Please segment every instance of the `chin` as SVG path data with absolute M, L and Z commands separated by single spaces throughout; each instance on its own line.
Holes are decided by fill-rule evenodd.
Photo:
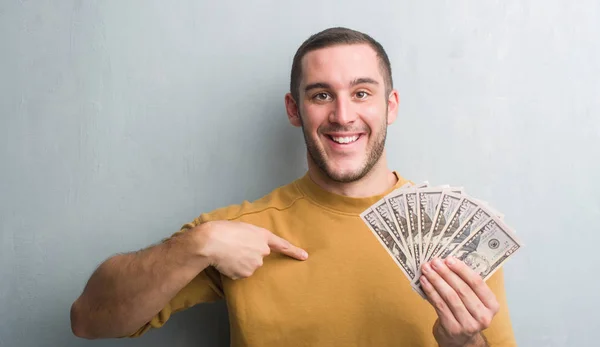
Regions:
M 357 167 L 346 167 L 342 168 L 329 166 L 323 170 L 328 177 L 332 180 L 336 182 L 343 183 L 348 183 L 356 181 L 362 178 L 366 175 L 368 171 L 364 166 Z

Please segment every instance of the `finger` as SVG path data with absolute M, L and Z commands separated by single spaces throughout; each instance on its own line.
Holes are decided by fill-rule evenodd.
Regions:
M 300 260 L 305 260 L 309 257 L 306 251 L 292 244 L 288 241 L 269 232 L 267 242 L 272 251 L 278 252 L 294 258 Z
M 463 262 L 453 257 L 448 257 L 445 262 L 451 270 L 467 284 L 483 304 L 489 309 L 494 312 L 496 312 L 500 309 L 495 295 L 486 283 L 484 282 L 482 277 Z
M 427 299 L 435 309 L 438 315 L 441 324 L 446 330 L 455 331 L 460 328 L 460 324 L 455 318 L 450 309 L 446 304 L 444 300 L 428 280 L 425 276 L 421 276 L 420 280 L 421 286 L 427 297 Z
M 422 273 L 426 276 L 426 278 L 439 294 L 443 300 L 450 309 L 453 315 L 460 324 L 464 326 L 472 323 L 474 319 L 466 308 L 458 294 L 456 292 L 445 280 L 439 273 L 439 271 L 444 271 L 440 268 L 445 267 L 447 272 L 449 269 L 438 259 L 434 259 L 429 266 L 429 263 L 424 264 Z
M 456 260 L 452 258 L 448 258 L 444 261 L 437 259 L 434 264 L 436 271 L 450 286 L 457 293 L 470 315 L 469 319 L 473 318 L 479 322 L 487 322 L 490 315 L 490 309 L 486 307 L 467 282 L 450 268 L 447 264 L 456 265 Z M 465 271 L 465 279 L 471 282 L 473 281 L 473 277 L 479 277 L 479 275 L 470 269 L 467 269 L 471 272 Z

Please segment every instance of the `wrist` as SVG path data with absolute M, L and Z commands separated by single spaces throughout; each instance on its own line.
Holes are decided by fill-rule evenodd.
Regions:
M 464 344 L 464 347 L 485 347 L 489 345 L 487 343 L 480 332 L 479 334 L 474 335 L 471 339 Z
M 193 241 L 192 254 L 195 258 L 200 260 L 209 264 L 214 264 L 215 260 L 215 255 L 212 250 L 211 243 L 212 235 L 214 230 L 212 222 L 205 222 L 195 227 L 190 231 L 190 235 Z
M 469 347 L 486 347 L 489 345 L 488 344 L 482 333 L 478 333 L 468 342 L 466 346 Z
M 445 339 L 440 339 L 437 341 L 440 347 L 486 347 L 488 346 L 481 334 L 477 334 L 473 336 L 468 340 L 462 342 L 456 341 L 452 341 Z
M 477 333 L 469 338 L 465 336 L 461 338 L 452 338 L 444 329 L 438 321 L 434 326 L 433 332 L 434 336 L 440 347 L 487 347 L 488 345 L 485 339 L 481 333 Z

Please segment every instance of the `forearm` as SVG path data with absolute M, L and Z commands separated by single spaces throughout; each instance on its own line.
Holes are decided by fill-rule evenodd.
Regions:
M 71 310 L 72 329 L 76 335 L 87 338 L 97 338 L 118 337 L 130 334 L 147 322 L 169 302 L 180 290 L 209 265 L 209 261 L 197 252 L 197 245 L 189 232 L 142 251 L 114 256 L 103 263 L 90 278 L 82 294 L 74 303 Z

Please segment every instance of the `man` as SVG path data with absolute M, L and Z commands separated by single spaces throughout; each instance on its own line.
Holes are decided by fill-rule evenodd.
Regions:
M 332 28 L 311 36 L 297 51 L 292 67 L 290 91 L 285 97 L 285 106 L 291 124 L 302 129 L 307 147 L 308 172 L 302 177 L 256 201 L 222 208 L 203 214 L 161 243 L 135 253 L 118 255 L 108 259 L 94 272 L 82 294 L 71 308 L 72 329 L 77 336 L 88 338 L 139 336 L 150 329 L 163 326 L 172 314 L 197 304 L 222 299 L 228 300 L 232 346 L 468 346 L 515 346 L 504 293 L 502 271 L 498 272 L 485 283 L 463 263 L 454 259 L 423 264 L 423 287 L 429 301 L 421 300 L 358 215 L 382 197 L 407 181 L 388 167 L 384 148 L 387 128 L 395 119 L 399 100 L 398 93 L 393 87 L 389 60 L 381 45 L 365 34 L 344 28 Z

